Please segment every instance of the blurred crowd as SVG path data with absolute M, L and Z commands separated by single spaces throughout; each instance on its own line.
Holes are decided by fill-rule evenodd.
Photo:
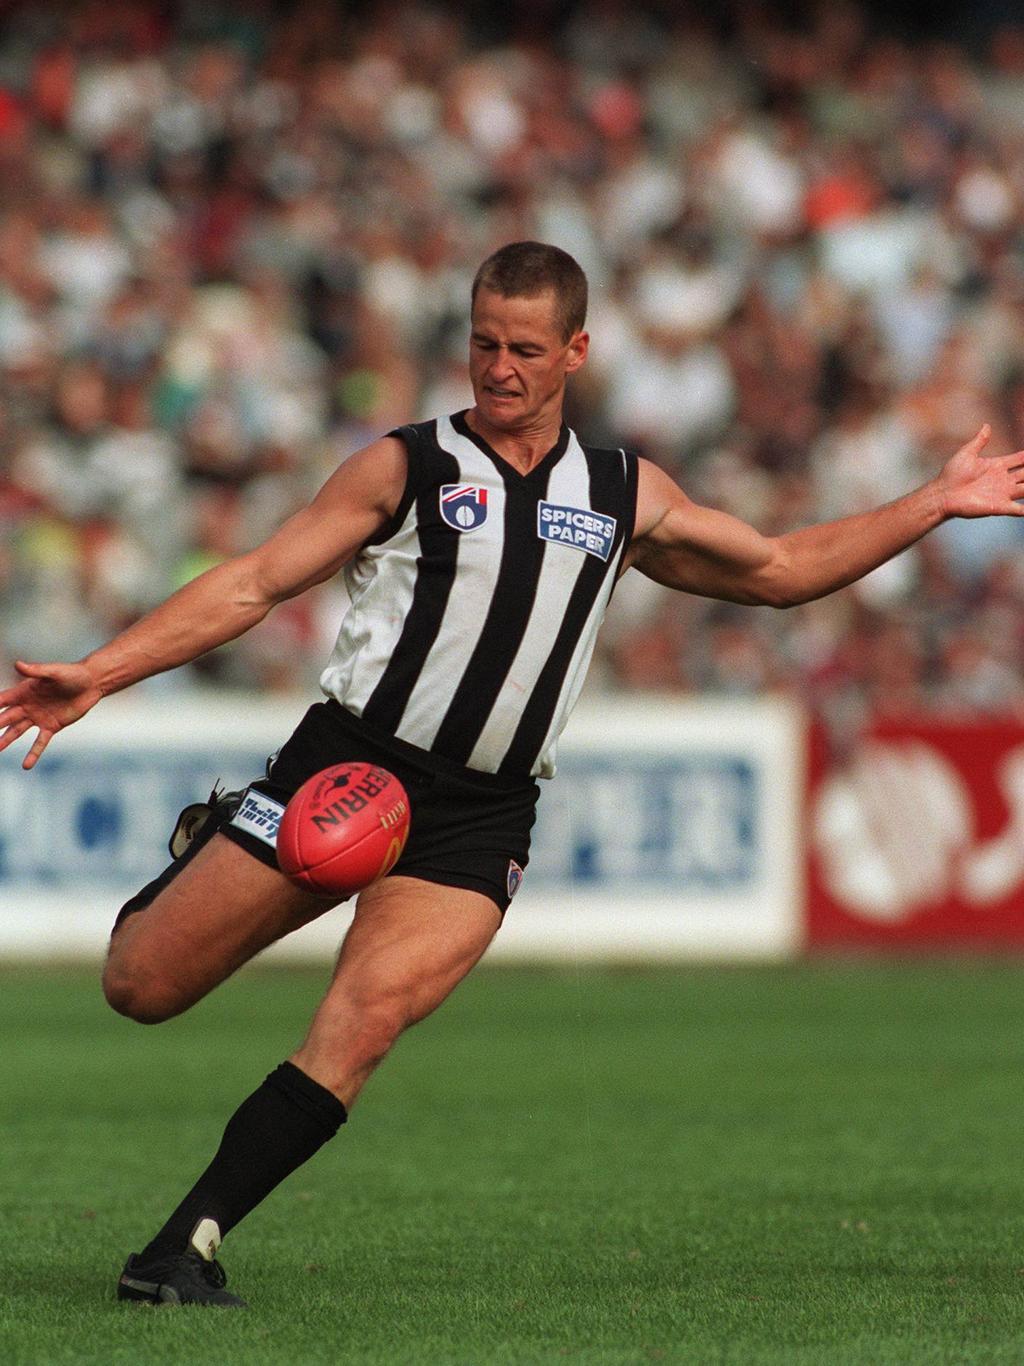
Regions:
M 823 3 L 786 22 L 770 4 L 640 7 L 623 0 L 521 8 L 531 21 L 503 27 L 485 7 L 239 3 L 107 3 L 6 5 L 0 19 L 0 659 L 79 657 L 206 567 L 261 540 L 357 447 L 393 426 L 470 403 L 465 357 L 469 285 L 478 262 L 501 243 L 531 236 L 575 254 L 591 278 L 591 360 L 572 388 L 569 420 L 590 443 L 629 446 L 665 466 L 691 495 L 774 532 L 877 505 L 925 479 L 987 419 L 995 452 L 1024 446 L 1024 27 L 996 27 L 971 47 L 892 31 L 853 2 Z M 759 611 L 675 595 L 631 574 L 619 585 L 592 685 L 725 693 L 796 692 L 823 707 L 866 705 L 884 712 L 1024 712 L 1024 520 L 952 522 L 853 589 L 789 613 Z M 336 583 L 280 608 L 252 634 L 154 686 L 174 688 L 191 679 L 280 691 L 314 686 L 345 602 Z

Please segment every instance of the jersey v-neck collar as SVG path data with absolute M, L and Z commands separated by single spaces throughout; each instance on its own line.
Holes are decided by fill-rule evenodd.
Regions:
M 546 475 L 549 469 L 565 454 L 571 433 L 567 425 L 563 421 L 556 443 L 529 472 L 524 473 L 496 451 L 481 435 L 471 428 L 466 419 L 467 408 L 450 416 L 450 421 L 457 432 L 471 441 L 492 461 L 507 483 L 509 479 L 524 481 L 534 480 Z

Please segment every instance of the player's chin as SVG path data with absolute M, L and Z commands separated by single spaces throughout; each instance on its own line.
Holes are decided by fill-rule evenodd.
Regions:
M 488 393 L 483 396 L 483 402 L 478 404 L 487 418 L 493 425 L 498 427 L 512 425 L 522 420 L 526 409 L 525 401 L 522 395 L 503 395 Z

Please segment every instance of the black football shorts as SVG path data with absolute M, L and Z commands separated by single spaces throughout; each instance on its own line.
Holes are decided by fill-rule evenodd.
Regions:
M 312 705 L 292 735 L 268 764 L 267 776 L 250 784 L 235 815 L 219 826 L 220 832 L 270 867 L 276 867 L 276 830 L 285 804 L 302 783 L 322 769 L 341 762 L 362 761 L 380 765 L 395 774 L 407 789 L 411 811 L 410 831 L 404 851 L 389 875 L 411 876 L 439 884 L 478 891 L 490 897 L 504 914 L 526 868 L 539 788 L 533 780 L 479 772 L 426 752 L 401 740 L 376 732 L 333 700 Z

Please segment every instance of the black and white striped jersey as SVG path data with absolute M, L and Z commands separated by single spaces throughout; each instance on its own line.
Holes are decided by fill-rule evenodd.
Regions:
M 529 474 L 520 474 L 456 415 L 397 429 L 408 450 L 408 477 L 403 497 L 393 517 L 344 570 L 351 602 L 321 684 L 323 691 L 371 725 L 421 748 L 481 771 L 551 777 L 556 742 L 579 693 L 635 521 L 638 463 L 634 454 L 586 447 L 563 425 L 557 444 Z

